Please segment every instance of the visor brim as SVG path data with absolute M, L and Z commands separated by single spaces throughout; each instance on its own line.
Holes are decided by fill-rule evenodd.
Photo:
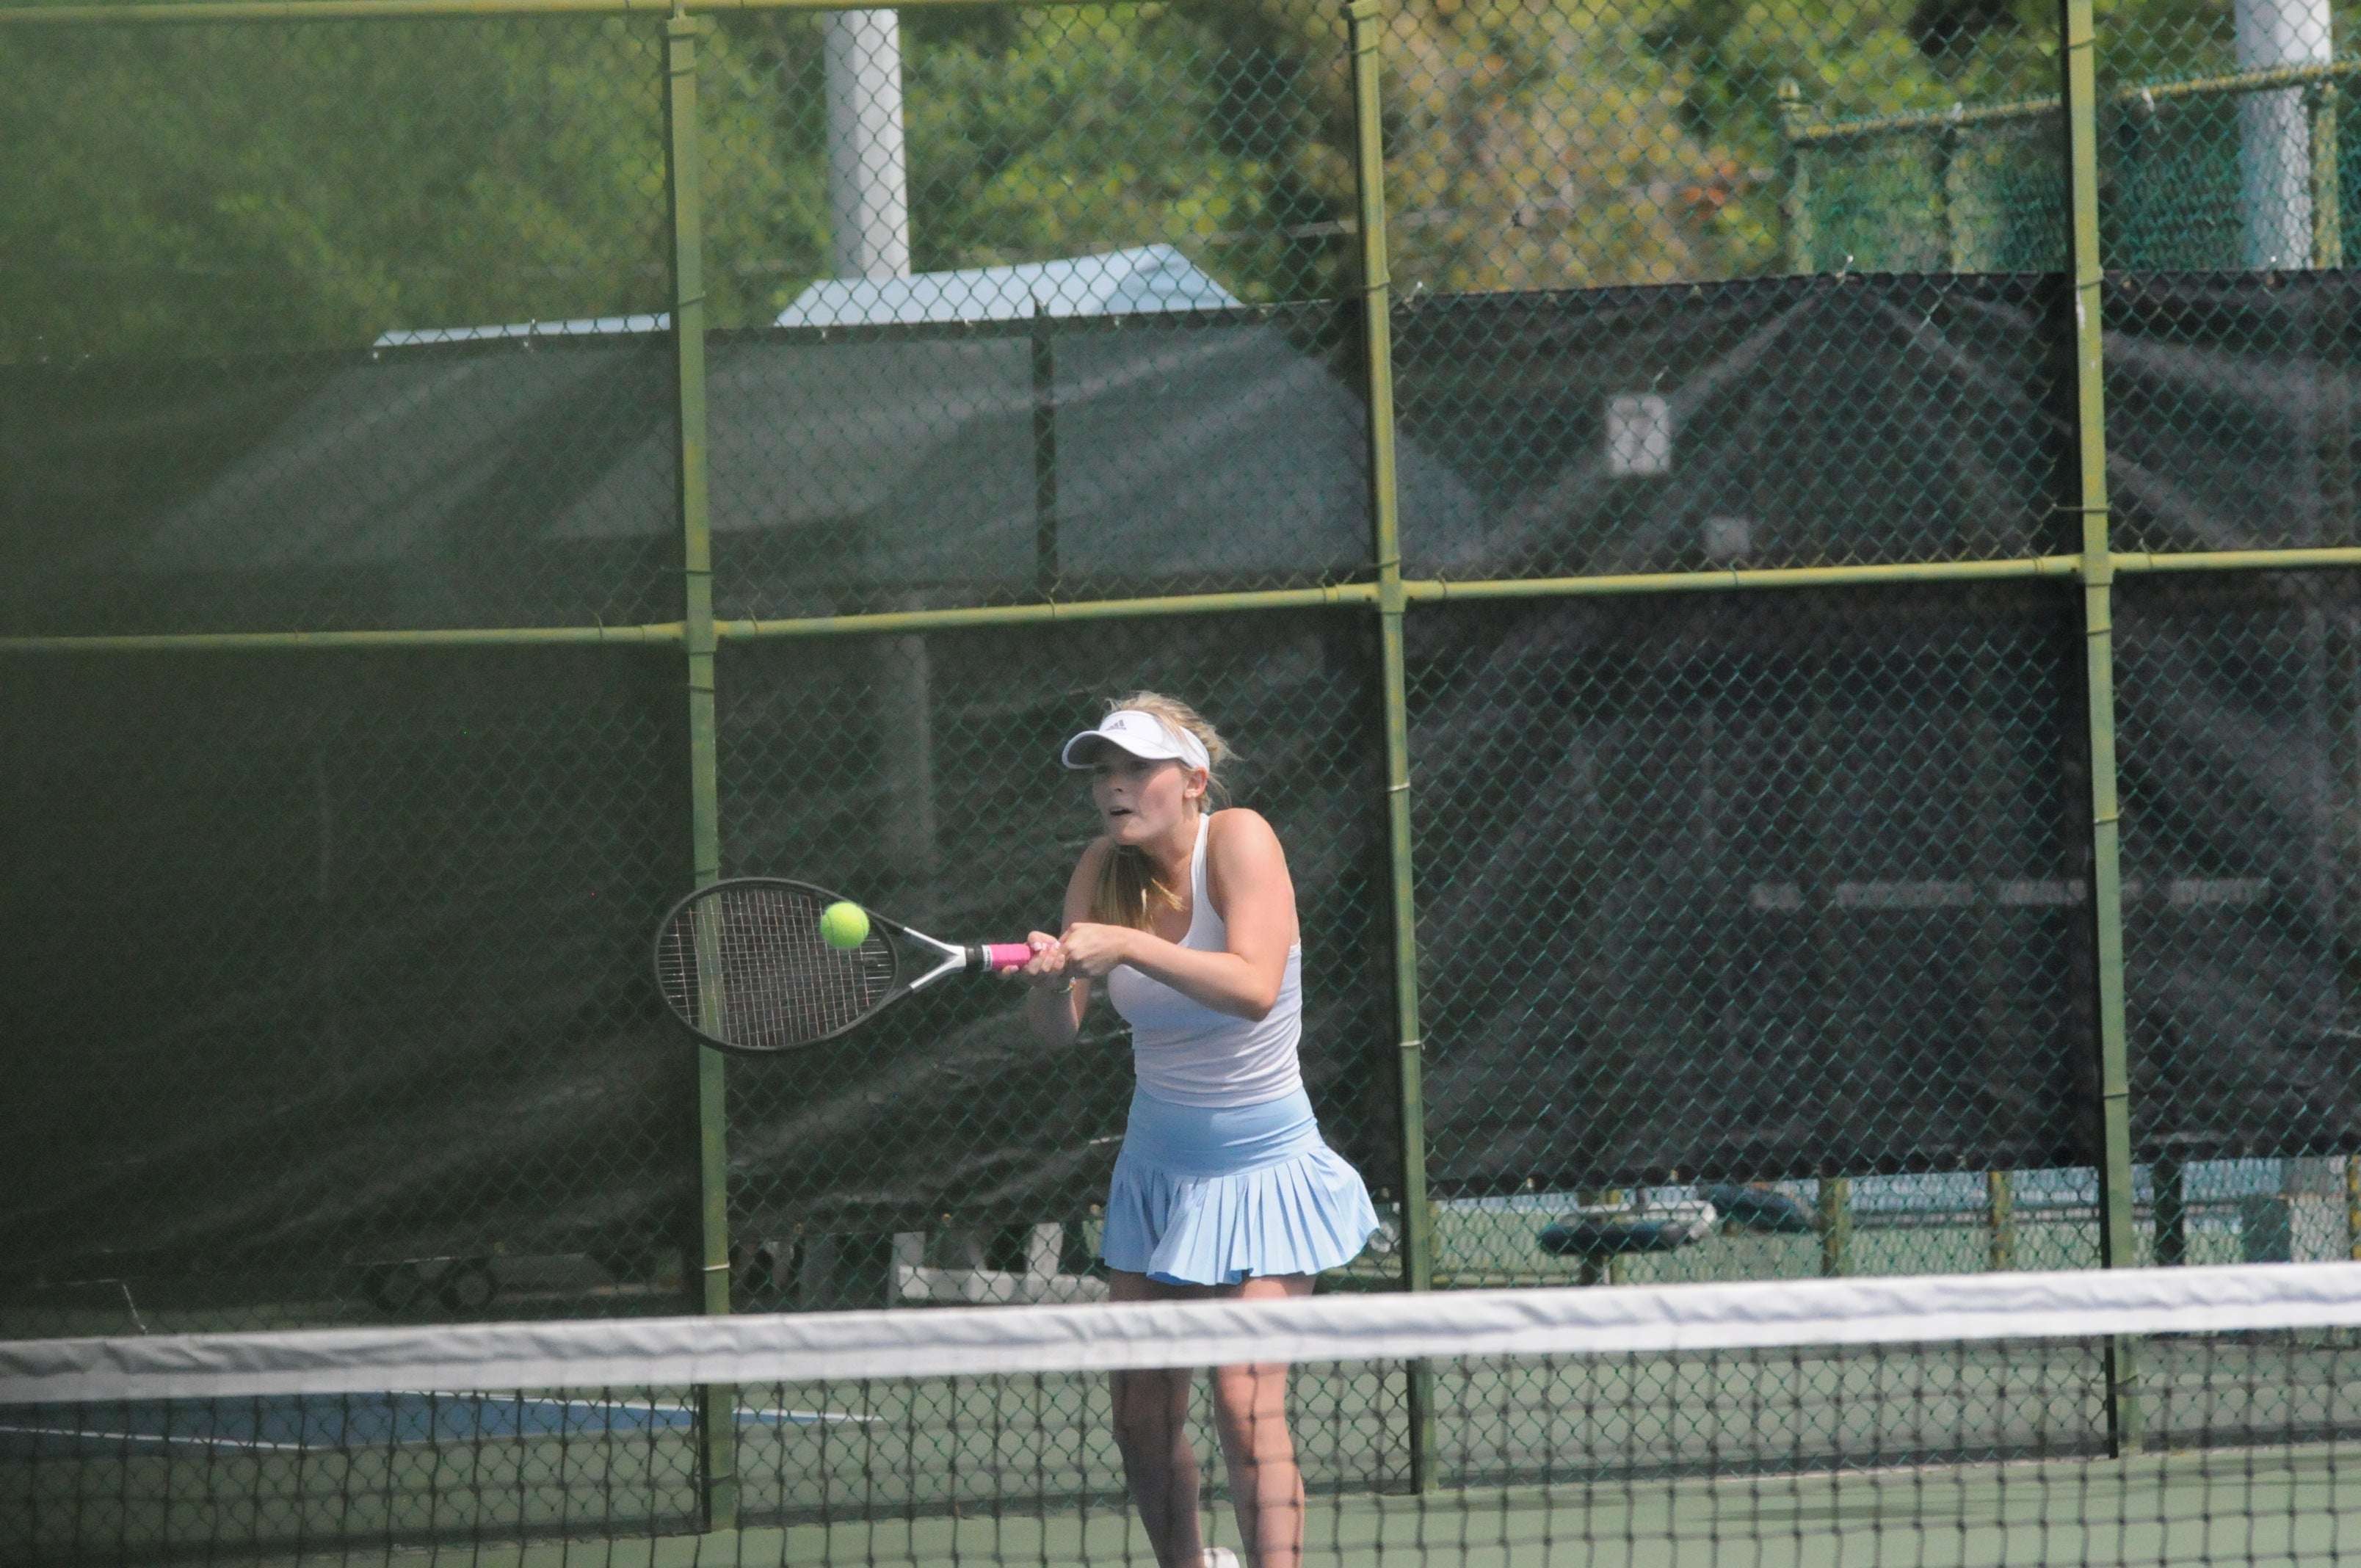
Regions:
M 1176 753 L 1149 754 L 1139 751 L 1102 732 L 1092 730 L 1076 735 L 1068 740 L 1061 751 L 1061 762 L 1068 770 L 1086 771 L 1095 763 L 1098 748 L 1109 749 L 1141 761 L 1187 761 Z

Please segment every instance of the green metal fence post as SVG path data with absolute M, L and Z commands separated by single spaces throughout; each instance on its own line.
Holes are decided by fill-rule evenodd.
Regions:
M 2317 84 L 2306 94 L 2311 159 L 2310 179 L 2312 221 L 2312 267 L 2324 269 L 2338 269 L 2344 265 L 2342 241 L 2339 136 L 2340 89 L 2333 80 Z
M 1030 352 L 1033 402 L 1032 425 L 1035 496 L 1037 590 L 1046 599 L 1056 596 L 1060 573 L 1058 504 L 1057 410 L 1054 344 L 1050 321 L 1043 301 L 1034 301 Z
M 677 10 L 666 24 L 667 199 L 672 238 L 673 323 L 676 374 L 677 499 L 683 532 L 692 872 L 697 886 L 719 875 L 714 623 L 707 462 L 707 402 L 696 20 Z M 724 1058 L 710 1047 L 697 1052 L 700 1260 L 691 1304 L 708 1315 L 726 1315 L 730 1308 Z M 697 1391 L 700 1519 L 708 1531 L 734 1529 L 737 1516 L 734 1387 L 704 1385 Z
M 1954 272 L 1969 270 L 1964 258 L 1965 247 L 1960 224 L 1960 203 L 1958 199 L 1961 180 L 1962 131 L 1959 126 L 1946 126 L 1934 135 L 1930 150 L 1933 174 L 1930 183 L 1931 197 L 1939 210 L 1944 241 L 1945 269 Z
M 2345 1184 L 2347 1256 L 2353 1260 L 2361 1262 L 2361 1155 L 2347 1155 L 2342 1163 Z
M 1986 1171 L 1988 1240 L 1988 1266 L 1993 1272 L 2014 1271 L 2017 1266 L 2015 1204 L 2012 1174 L 2005 1170 Z
M 2066 133 L 2069 258 L 2073 312 L 2081 532 L 2091 812 L 2090 861 L 2101 1104 L 2100 1237 L 2103 1266 L 2127 1267 L 2136 1262 L 2117 784 L 2108 484 L 2104 414 L 2102 262 L 2099 228 L 2094 23 L 2092 0 L 2060 0 L 2061 82 Z M 2113 1339 L 2108 1349 L 2107 1388 L 2111 1443 L 2119 1455 L 2137 1453 L 2141 1442 L 2136 1344 L 2128 1336 Z
M 1776 121 L 1781 141 L 1781 215 L 1782 245 L 1786 270 L 1801 275 L 1815 270 L 1815 239 L 1812 218 L 1809 149 L 1798 135 L 1808 115 L 1798 82 L 1784 78 L 1776 87 Z
M 1849 1178 L 1827 1174 L 1818 1179 L 1817 1213 L 1820 1250 L 1820 1276 L 1838 1278 L 1852 1272 L 1850 1252 L 1854 1224 Z
M 1422 1099 L 1422 1058 L 1414 916 L 1403 628 L 1405 606 L 1400 543 L 1390 334 L 1390 293 L 1379 95 L 1382 29 L 1379 0 L 1350 0 L 1345 7 L 1352 51 L 1364 342 L 1368 403 L 1367 450 L 1373 553 L 1378 573 L 1379 634 L 1401 1133 L 1400 1233 L 1404 1288 L 1426 1290 L 1433 1286 L 1432 1217 L 1427 1198 Z M 1410 1365 L 1407 1378 L 1412 1485 L 1420 1492 L 1433 1485 L 1433 1410 L 1432 1369 L 1422 1362 Z

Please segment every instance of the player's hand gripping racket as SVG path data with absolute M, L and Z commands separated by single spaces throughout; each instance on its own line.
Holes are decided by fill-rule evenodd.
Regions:
M 658 926 L 653 950 L 656 979 L 666 1003 L 682 1024 L 712 1046 L 741 1054 L 765 1055 L 813 1045 L 842 1036 L 892 1003 L 951 974 L 1005 972 L 1030 961 L 1032 951 L 1024 944 L 954 945 L 870 912 L 865 933 L 854 946 L 836 947 L 822 934 L 822 914 L 845 901 L 819 887 L 778 878 L 738 878 L 715 883 L 679 901 Z

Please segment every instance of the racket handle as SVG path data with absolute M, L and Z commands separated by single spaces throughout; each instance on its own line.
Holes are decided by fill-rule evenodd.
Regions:
M 1033 951 L 1027 944 L 988 944 L 983 948 L 987 969 L 998 972 L 1021 968 L 1033 958 Z

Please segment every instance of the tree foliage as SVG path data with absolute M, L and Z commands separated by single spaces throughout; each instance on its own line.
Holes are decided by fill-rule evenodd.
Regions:
M 0 135 L 11 150 L 9 199 L 0 203 L 1 356 L 202 352 L 365 342 L 380 331 L 655 312 L 667 296 L 661 27 L 638 17 L 0 30 Z M 1808 114 L 1830 120 L 2054 93 L 2054 40 L 2046 8 L 2019 0 L 1406 0 L 1388 9 L 1386 96 L 1396 280 L 1407 289 L 1563 288 L 1743 275 L 1781 266 L 1779 82 L 1794 80 Z M 1328 0 L 1202 0 L 1201 4 L 909 12 L 905 49 L 915 262 L 924 269 L 974 266 L 1174 242 L 1248 300 L 1337 295 L 1352 282 L 1351 92 L 1341 16 Z M 709 292 L 719 324 L 762 323 L 825 269 L 828 239 L 820 23 L 815 16 L 757 12 L 709 26 L 701 50 Z M 1998 265 L 2038 251 L 1928 242 L 1962 212 L 2042 209 L 2046 141 L 1888 139 L 1820 163 L 1830 243 L 1867 265 Z M 2227 48 L 2227 0 L 2103 0 L 2109 74 L 2119 81 L 2219 67 Z
M 13 355 L 221 351 L 288 345 L 364 342 L 382 330 L 658 309 L 664 295 L 661 111 L 655 66 L 643 25 L 408 24 L 0 31 L 0 135 L 10 148 L 17 195 L 0 206 L 0 265 L 7 280 L 6 351 Z

